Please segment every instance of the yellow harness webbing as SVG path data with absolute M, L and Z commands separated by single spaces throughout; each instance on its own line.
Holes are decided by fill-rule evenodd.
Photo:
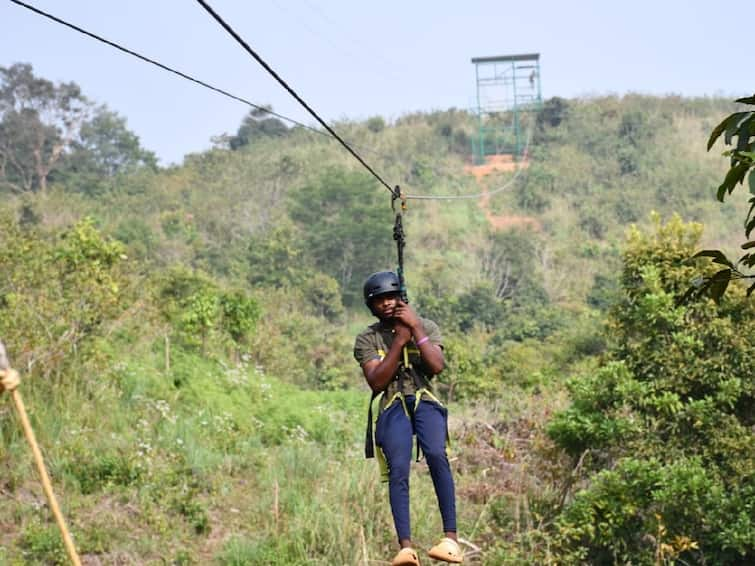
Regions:
M 374 444 L 376 458 L 378 462 L 381 476 L 381 482 L 388 482 L 389 478 L 389 469 L 387 461 L 381 447 Z M 385 406 L 379 413 L 374 423 L 375 425 L 381 413 L 390 408 L 399 399 L 405 414 L 409 419 L 409 412 L 406 403 L 405 397 L 402 392 L 396 392 Z M 421 388 L 415 394 L 414 411 L 415 413 L 423 396 L 427 396 L 433 402 L 443 407 L 442 402 L 430 391 L 426 388 Z M 450 437 L 446 429 L 446 455 L 448 456 L 450 448 Z M 419 446 L 417 443 L 417 448 L 416 461 L 419 461 L 420 456 L 419 451 Z M 374 437 L 370 440 L 374 443 Z

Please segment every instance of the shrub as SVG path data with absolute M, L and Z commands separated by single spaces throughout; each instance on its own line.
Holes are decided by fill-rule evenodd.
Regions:
M 609 361 L 595 373 L 584 375 L 569 382 L 573 405 L 553 419 L 548 430 L 554 441 L 576 459 L 584 460 L 586 488 L 577 494 L 555 522 L 562 558 L 596 563 L 636 561 L 641 564 L 667 563 L 676 559 L 715 564 L 744 563 L 755 559 L 755 530 L 750 519 L 754 508 L 755 448 L 753 437 L 755 390 L 751 377 L 755 348 L 755 309 L 741 288 L 732 290 L 719 307 L 710 298 L 681 306 L 677 300 L 696 268 L 685 261 L 696 247 L 699 229 L 675 218 L 665 225 L 657 223 L 655 235 L 646 236 L 634 229 L 624 255 L 621 300 L 613 307 L 609 327 Z
M 385 122 L 383 118 L 379 116 L 375 116 L 368 119 L 366 124 L 369 131 L 373 133 L 379 133 L 385 129 Z
M 0 226 L 0 302 L 4 314 L 0 321 L 0 332 L 11 354 L 18 353 L 13 362 L 20 367 L 27 366 L 44 375 L 59 373 L 68 353 L 87 353 L 82 346 L 102 328 L 125 310 L 129 284 L 122 244 L 104 237 L 90 219 L 84 219 L 67 230 L 51 235 L 24 229 L 6 219 Z

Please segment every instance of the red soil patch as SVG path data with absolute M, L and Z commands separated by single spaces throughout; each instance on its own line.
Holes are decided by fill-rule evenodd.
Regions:
M 486 157 L 486 163 L 481 165 L 465 165 L 465 171 L 473 175 L 483 190 L 483 194 L 480 198 L 479 205 L 491 227 L 498 231 L 518 227 L 531 228 L 539 232 L 542 228 L 541 223 L 535 217 L 516 215 L 496 215 L 490 210 L 489 179 L 485 178 L 492 173 L 501 172 L 514 172 L 521 168 L 527 168 L 529 164 L 527 160 L 515 162 L 512 155 L 492 155 Z
M 466 172 L 474 176 L 478 182 L 482 181 L 484 177 L 496 172 L 513 172 L 520 168 L 528 168 L 528 161 L 523 161 L 515 162 L 512 155 L 508 154 L 492 155 L 486 157 L 484 164 L 478 165 L 468 165 L 464 168 Z
M 483 209 L 486 218 L 492 227 L 497 230 L 501 230 L 518 227 L 531 228 L 536 231 L 540 231 L 542 227 L 541 223 L 536 219 L 532 217 L 512 215 L 494 215 L 487 209 Z

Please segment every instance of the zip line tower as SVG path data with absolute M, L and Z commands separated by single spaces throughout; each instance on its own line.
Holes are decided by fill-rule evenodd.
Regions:
M 542 106 L 539 53 L 525 54 L 471 58 L 471 62 L 475 65 L 476 87 L 476 111 L 478 118 L 478 135 L 473 142 L 473 151 L 476 164 L 483 164 L 487 155 L 510 154 L 515 161 L 522 157 L 527 141 L 522 126 L 530 127 L 534 118 L 533 113 L 539 111 Z

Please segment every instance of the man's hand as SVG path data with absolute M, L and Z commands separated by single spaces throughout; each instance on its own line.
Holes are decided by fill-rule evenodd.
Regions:
M 397 321 L 394 327 L 394 340 L 399 342 L 400 345 L 403 346 L 407 344 L 411 340 L 412 336 L 412 332 L 410 328 L 405 324 L 403 322 Z
M 12 391 L 17 388 L 20 383 L 20 379 L 19 375 L 17 371 L 11 368 L 4 370 L 0 370 L 0 392 L 5 391 Z
M 393 313 L 393 318 L 407 327 L 413 333 L 420 326 L 420 322 L 419 318 L 410 306 L 399 299 Z
M 388 351 L 383 359 L 375 359 L 365 362 L 362 366 L 363 373 L 368 383 L 374 392 L 380 392 L 384 390 L 393 378 L 398 368 L 401 358 L 401 353 L 404 346 L 412 339 L 412 334 L 411 329 L 400 321 L 395 321 L 393 339 Z

